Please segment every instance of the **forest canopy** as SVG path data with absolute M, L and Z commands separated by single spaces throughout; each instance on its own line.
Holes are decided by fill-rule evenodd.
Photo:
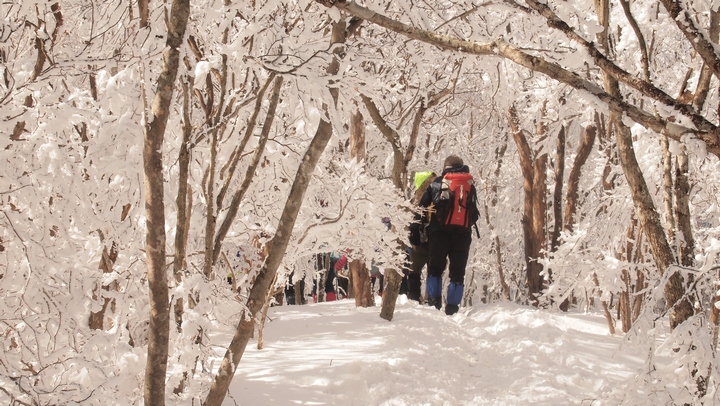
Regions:
M 703 0 L 454 1 L 367 0 L 176 1 L 65 1 L 12 0 L 0 6 L 0 103 L 2 132 L 0 182 L 0 399 L 16 404 L 87 403 L 221 404 L 247 342 L 261 327 L 262 315 L 277 291 L 304 279 L 307 295 L 327 271 L 318 255 L 345 252 L 353 278 L 368 278 L 373 264 L 381 263 L 387 276 L 404 269 L 408 226 L 413 218 L 414 173 L 439 170 L 448 154 L 461 155 L 475 179 L 481 215 L 466 274 L 463 307 L 505 300 L 549 310 L 604 312 L 610 334 L 624 334 L 654 354 L 657 338 L 677 352 L 671 363 L 647 367 L 659 371 L 641 390 L 659 388 L 671 381 L 685 390 L 668 402 L 699 404 L 717 398 L 717 289 L 720 224 L 719 158 L 720 2 Z M 215 353 L 204 344 L 213 332 L 229 326 L 236 331 L 221 365 L 210 365 Z M 372 306 L 365 283 L 355 298 L 358 306 Z M 657 328 L 666 319 L 671 329 Z

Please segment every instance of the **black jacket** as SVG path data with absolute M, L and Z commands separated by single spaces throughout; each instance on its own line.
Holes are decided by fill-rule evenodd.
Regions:
M 423 195 L 419 203 L 421 208 L 426 209 L 430 206 L 433 200 L 433 190 L 437 190 L 441 188 L 444 175 L 448 173 L 469 173 L 469 166 L 463 165 L 444 169 L 441 176 L 438 176 L 432 184 L 427 189 Z M 476 204 L 477 198 L 477 194 L 475 186 L 473 185 L 469 194 L 472 198 L 467 201 L 471 225 L 475 223 L 479 217 L 479 211 Z M 442 223 L 435 218 L 432 218 L 427 227 L 428 233 L 441 229 L 450 230 L 459 226 L 448 226 Z M 427 224 L 427 210 L 423 210 L 423 222 Z M 469 233 L 471 228 L 466 228 Z

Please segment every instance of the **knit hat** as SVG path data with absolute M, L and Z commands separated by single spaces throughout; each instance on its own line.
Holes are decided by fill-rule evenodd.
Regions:
M 416 190 L 420 188 L 425 180 L 432 175 L 432 171 L 426 171 L 424 172 L 416 172 L 414 178 L 414 183 Z
M 443 166 L 443 168 L 449 168 L 457 166 L 462 166 L 464 163 L 462 159 L 456 155 L 449 155 L 445 160 Z

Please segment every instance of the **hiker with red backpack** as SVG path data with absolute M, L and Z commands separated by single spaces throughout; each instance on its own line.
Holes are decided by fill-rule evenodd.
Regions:
M 428 297 L 428 304 L 435 307 L 439 310 L 442 306 L 442 276 L 449 259 L 449 282 L 446 298 L 445 314 L 450 315 L 457 313 L 463 296 L 465 271 L 472 237 L 471 227 L 475 225 L 476 232 L 479 233 L 475 224 L 479 217 L 479 212 L 476 205 L 477 197 L 472 176 L 461 158 L 455 155 L 450 155 L 445 159 L 442 174 L 433 181 L 421 198 L 419 206 L 423 207 L 429 242 L 429 251 L 428 274 L 426 281 L 426 290 Z

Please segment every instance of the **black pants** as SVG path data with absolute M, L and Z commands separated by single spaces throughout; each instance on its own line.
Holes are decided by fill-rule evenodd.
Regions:
M 422 270 L 428 262 L 429 254 L 428 248 L 424 245 L 414 246 L 414 245 L 410 247 L 409 258 L 409 271 L 407 275 L 407 295 L 408 299 L 419 301 L 421 296 L 421 288 L 422 284 L 421 280 Z
M 441 229 L 431 231 L 429 238 L 429 252 L 428 275 L 441 277 L 449 259 L 449 280 L 458 284 L 464 284 L 465 269 L 469 255 L 469 250 L 472 239 L 471 230 L 449 230 Z

